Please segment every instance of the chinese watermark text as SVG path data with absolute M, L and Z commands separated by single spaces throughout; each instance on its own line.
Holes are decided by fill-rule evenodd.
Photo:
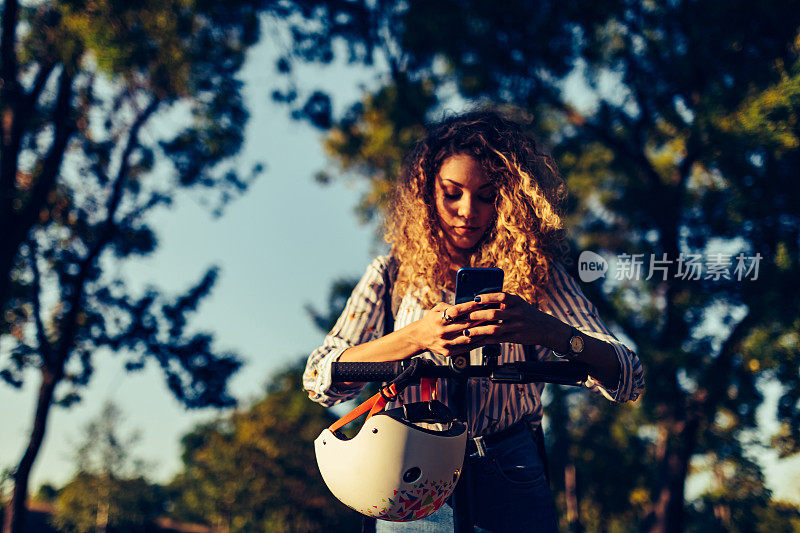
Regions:
M 614 279 L 619 281 L 630 280 L 657 280 L 666 281 L 669 277 L 683 280 L 738 281 L 749 280 L 754 281 L 758 279 L 760 262 L 763 258 L 761 254 L 747 255 L 742 252 L 736 255 L 721 253 L 702 254 L 682 253 L 676 258 L 669 258 L 665 252 L 659 256 L 655 254 L 618 254 L 614 263 L 614 267 L 610 268 L 607 260 L 595 252 L 585 251 L 580 254 L 578 268 L 580 279 L 585 282 L 591 282 L 603 277 L 610 271 Z

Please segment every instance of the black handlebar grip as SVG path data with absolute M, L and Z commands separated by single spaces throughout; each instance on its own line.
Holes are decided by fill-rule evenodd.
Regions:
M 404 369 L 407 363 L 400 361 L 394 361 L 390 362 L 372 362 L 368 363 L 356 362 L 343 362 L 333 363 L 332 368 L 332 380 L 334 383 L 341 382 L 373 382 L 390 381 L 397 377 Z

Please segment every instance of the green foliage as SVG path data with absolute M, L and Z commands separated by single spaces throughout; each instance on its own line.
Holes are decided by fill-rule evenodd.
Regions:
M 163 496 L 158 486 L 150 483 L 143 477 L 118 479 L 105 475 L 80 473 L 60 490 L 52 523 L 62 531 L 81 533 L 95 532 L 100 524 L 104 524 L 108 531 L 131 532 L 144 531 L 163 511 Z
M 371 220 L 386 208 L 395 178 L 399 173 L 403 158 L 415 141 L 421 137 L 424 131 L 420 122 L 429 108 L 436 103 L 433 84 L 427 81 L 412 81 L 400 76 L 394 83 L 366 96 L 364 102 L 356 105 L 347 116 L 332 126 L 324 141 L 325 150 L 336 159 L 342 171 L 362 176 L 369 181 L 370 188 L 357 207 L 357 213 L 363 222 Z M 318 179 L 323 182 L 330 179 L 329 174 L 319 174 Z
M 221 419 L 198 426 L 183 438 L 183 471 L 178 474 L 169 487 L 173 494 L 172 514 L 180 519 L 203 522 L 232 531 L 341 531 L 357 529 L 359 521 L 358 515 L 347 508 L 330 494 L 318 472 L 312 443 L 322 430 L 334 421 L 324 408 L 309 401 L 301 383 L 303 361 L 274 376 L 267 386 L 265 396 L 247 408 L 240 409 Z
M 126 436 L 120 435 L 120 427 L 123 422 L 123 416 L 119 407 L 111 402 L 106 401 L 96 419 L 89 422 L 84 430 L 82 442 L 75 448 L 75 459 L 78 472 L 87 473 L 95 475 L 106 475 L 113 478 L 117 478 L 133 474 L 141 470 L 143 466 L 140 461 L 131 456 L 131 451 L 139 439 L 138 433 L 134 432 Z
M 106 403 L 97 417 L 87 425 L 82 442 L 76 448 L 76 475 L 56 493 L 53 524 L 63 531 L 88 532 L 103 528 L 113 531 L 141 531 L 152 524 L 157 516 L 163 512 L 164 496 L 159 486 L 149 483 L 141 473 L 142 463 L 131 456 L 132 449 L 137 439 L 135 434 L 125 436 L 121 434 L 122 414 L 117 405 Z

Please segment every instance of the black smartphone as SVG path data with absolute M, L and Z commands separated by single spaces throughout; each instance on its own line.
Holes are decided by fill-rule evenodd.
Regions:
M 455 302 L 456 304 L 474 300 L 476 295 L 482 294 L 502 292 L 504 273 L 502 269 L 491 267 L 465 267 L 458 270 L 456 277 Z M 499 304 L 493 304 L 485 306 L 488 308 L 499 308 Z

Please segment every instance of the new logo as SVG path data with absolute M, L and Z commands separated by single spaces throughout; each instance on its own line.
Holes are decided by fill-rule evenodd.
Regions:
M 608 262 L 601 256 L 591 251 L 583 251 L 580 255 L 578 261 L 578 271 L 581 281 L 588 283 L 604 277 L 608 269 Z

